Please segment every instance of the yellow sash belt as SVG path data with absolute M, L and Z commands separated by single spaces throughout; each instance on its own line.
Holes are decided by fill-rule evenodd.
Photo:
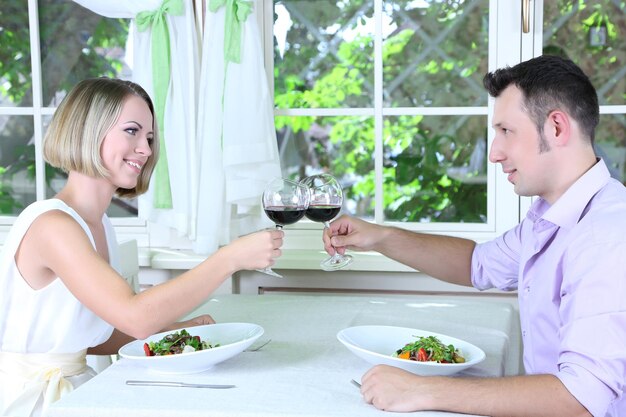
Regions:
M 73 385 L 65 378 L 86 372 L 86 349 L 76 353 L 64 354 L 22 354 L 6 352 L 0 352 L 0 376 L 4 384 L 20 384 L 24 389 L 14 398 L 5 398 L 5 405 L 1 415 L 13 417 L 27 417 L 31 415 L 39 399 L 43 394 L 43 412 L 51 404 L 73 390 Z

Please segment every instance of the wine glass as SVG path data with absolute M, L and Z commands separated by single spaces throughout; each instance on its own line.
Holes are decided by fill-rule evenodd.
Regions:
M 279 231 L 283 226 L 295 223 L 303 217 L 309 204 L 309 192 L 306 186 L 292 180 L 281 178 L 277 178 L 268 183 L 263 193 L 262 202 L 263 208 L 268 218 L 274 222 Z M 282 276 L 274 271 L 269 267 L 258 271 L 271 275 L 282 278 Z
M 338 181 L 332 175 L 326 174 L 317 174 L 305 178 L 300 182 L 308 187 L 310 195 L 310 202 L 308 207 L 305 212 L 305 216 L 309 219 L 316 222 L 322 222 L 325 228 L 330 228 L 330 221 L 336 217 L 340 211 L 343 203 L 343 191 Z M 320 264 L 322 270 L 327 271 L 332 271 L 340 269 L 350 264 L 353 259 L 351 255 L 343 255 L 336 252 L 333 256 L 323 260 Z

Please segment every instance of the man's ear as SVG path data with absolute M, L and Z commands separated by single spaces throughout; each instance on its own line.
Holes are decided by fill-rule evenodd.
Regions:
M 545 127 L 547 136 L 549 137 L 551 142 L 556 146 L 562 146 L 568 143 L 570 136 L 572 127 L 568 114 L 560 110 L 553 110 L 548 116 Z

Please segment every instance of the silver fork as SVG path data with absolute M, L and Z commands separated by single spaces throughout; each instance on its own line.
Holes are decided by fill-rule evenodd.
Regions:
M 268 339 L 258 346 L 252 347 L 249 348 L 244 351 L 249 352 L 254 352 L 258 351 L 262 348 L 268 344 L 273 340 L 269 339 Z

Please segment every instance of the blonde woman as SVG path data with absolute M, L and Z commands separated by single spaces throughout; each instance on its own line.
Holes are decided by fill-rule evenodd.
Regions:
M 0 403 L 2 416 L 39 416 L 50 403 L 93 376 L 93 371 L 85 365 L 85 353 L 114 354 L 119 347 L 130 340 L 186 325 L 213 323 L 211 316 L 201 316 L 184 323 L 175 323 L 205 300 L 225 279 L 238 270 L 264 268 L 272 265 L 281 252 L 283 233 L 275 230 L 262 231 L 240 238 L 221 248 L 195 268 L 163 284 L 137 294 L 109 263 L 117 244 L 113 228 L 105 213 L 114 195 L 133 197 L 146 191 L 159 153 L 158 136 L 152 101 L 140 86 L 132 82 L 105 78 L 83 80 L 67 95 L 56 112 L 44 139 L 44 157 L 48 163 L 68 173 L 67 184 L 54 198 L 34 203 L 25 209 L 16 221 L 6 240 L 0 262 Z

